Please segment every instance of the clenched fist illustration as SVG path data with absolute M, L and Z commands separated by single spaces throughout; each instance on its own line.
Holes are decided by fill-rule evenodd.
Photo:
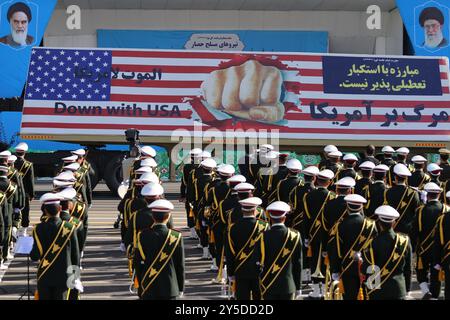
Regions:
M 238 66 L 235 66 L 224 69 L 213 71 L 202 84 L 203 95 L 209 105 L 217 109 L 241 118 L 252 120 L 272 122 L 276 122 L 283 119 L 285 111 L 284 107 L 280 100 L 283 80 L 280 72 L 276 67 L 270 66 L 265 66 L 255 60 L 250 60 Z

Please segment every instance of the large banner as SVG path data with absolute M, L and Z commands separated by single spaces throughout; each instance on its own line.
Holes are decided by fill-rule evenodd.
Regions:
M 396 0 L 403 21 L 411 41 L 415 55 L 426 56 L 445 56 L 450 57 L 450 2 L 447 0 Z
M 0 98 L 8 98 L 20 96 L 25 84 L 32 46 L 39 46 L 45 31 L 48 22 L 56 4 L 56 0 L 35 1 L 19 0 L 0 0 Z
M 32 54 L 20 133 L 27 137 L 39 136 L 64 141 L 87 139 L 100 142 L 122 141 L 124 130 L 133 127 L 139 129 L 142 137 L 152 137 L 152 141 L 171 142 L 170 137 L 177 128 L 198 134 L 210 129 L 223 132 L 233 130 L 235 136 L 243 136 L 254 130 L 278 131 L 280 138 L 286 141 L 307 139 L 435 141 L 450 141 L 450 100 L 448 76 L 449 72 L 448 59 L 432 57 L 379 57 L 355 55 L 351 56 L 324 54 L 195 51 L 181 50 L 131 50 L 34 48 Z
M 294 52 L 303 52 L 328 53 L 328 32 L 324 31 L 308 31 L 242 30 L 131 30 L 105 30 L 101 29 L 97 31 L 97 39 L 98 47 L 107 48 L 128 48 L 151 49 L 175 49 L 198 50 L 241 51 L 271 51 Z

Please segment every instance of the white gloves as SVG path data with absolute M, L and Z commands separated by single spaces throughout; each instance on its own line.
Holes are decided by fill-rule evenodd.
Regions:
M 184 292 L 182 291 L 180 291 L 178 297 L 179 298 L 183 298 L 184 294 Z
M 14 213 L 19 213 L 22 211 L 18 208 L 15 208 L 14 211 Z
M 439 270 L 441 270 L 441 266 L 438 264 L 437 263 L 434 267 L 434 269 Z
M 18 229 L 16 227 L 12 227 L 12 238 L 16 239 L 17 237 L 17 233 Z
M 309 239 L 305 239 L 304 242 L 304 246 L 307 247 L 309 246 Z
M 301 290 L 296 290 L 295 296 L 295 300 L 301 300 L 301 296 L 302 292 Z
M 339 281 L 340 277 L 339 278 L 339 273 L 333 273 L 332 276 L 332 280 L 335 281 Z
M 74 282 L 74 288 L 78 290 L 81 294 L 82 293 L 84 292 L 84 288 L 82 284 L 80 279 L 76 279 Z

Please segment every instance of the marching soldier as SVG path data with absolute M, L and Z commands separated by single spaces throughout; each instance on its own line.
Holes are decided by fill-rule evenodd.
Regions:
M 445 148 L 440 148 L 439 151 L 440 156 L 439 165 L 443 170 L 441 178 L 441 180 L 445 182 L 446 181 L 450 179 L 450 161 L 449 163 L 450 150 L 449 150 Z
M 250 160 L 251 160 L 249 170 L 250 173 L 248 182 L 256 186 L 259 176 L 260 168 L 267 167 L 272 159 L 273 152 L 274 148 L 271 144 L 264 144 L 260 146 L 260 149 L 257 149 L 255 153 Z M 269 155 L 269 157 L 266 156 Z
M 375 152 L 376 150 L 374 145 L 368 145 L 366 148 L 365 153 L 365 157 L 358 163 L 361 164 L 368 161 L 373 163 L 375 165 L 381 164 L 379 160 L 375 158 Z M 358 168 L 360 168 L 359 165 Z
M 207 158 L 201 162 L 201 169 L 202 175 L 194 179 L 194 187 L 192 188 L 193 208 L 196 221 L 196 227 L 199 237 L 201 246 L 203 250 L 202 259 L 209 259 L 208 239 L 208 235 L 207 230 L 208 230 L 206 218 L 204 214 L 205 208 L 205 204 L 207 196 L 207 185 L 213 181 L 214 177 L 213 170 L 218 166 L 215 160 L 211 158 Z
M 263 155 L 260 152 L 261 163 L 256 182 L 254 185 L 256 190 L 255 191 L 255 196 L 261 198 L 263 202 L 262 207 L 267 206 L 268 198 L 270 194 L 272 185 L 272 180 L 274 176 L 274 172 L 277 172 L 278 168 L 276 159 L 278 159 L 279 153 L 275 151 L 270 151 Z
M 139 298 L 143 300 L 172 300 L 183 296 L 184 286 L 185 272 L 184 249 L 182 236 L 181 232 L 168 228 L 167 223 L 174 207 L 172 203 L 164 199 L 160 199 L 150 203 L 149 208 L 151 209 L 154 222 L 153 226 L 140 231 L 137 236 L 137 246 L 134 258 L 134 267 L 136 271 L 136 277 L 139 288 Z
M 372 183 L 372 171 L 375 167 L 375 166 L 374 162 L 370 161 L 365 161 L 359 165 L 359 169 L 361 173 L 361 178 L 357 180 L 355 186 L 355 191 L 354 189 L 355 194 L 363 195 L 364 193 L 364 188 Z
M 279 161 L 277 168 L 276 173 L 273 173 L 269 180 L 271 180 L 269 184 L 267 196 L 267 201 L 269 201 L 271 194 L 276 193 L 276 190 L 279 182 L 285 179 L 288 175 L 289 171 L 286 164 L 287 164 L 287 160 L 290 154 L 286 153 L 281 153 L 278 155 Z
M 439 197 L 442 190 L 439 186 L 432 182 L 425 184 L 424 189 L 427 193 L 427 203 L 417 209 L 416 219 L 414 221 L 411 234 L 412 247 L 416 250 L 417 259 L 416 272 L 419 285 L 423 295 L 422 300 L 428 300 L 432 298 L 438 299 L 440 292 L 440 283 L 438 277 L 438 271 L 432 266 L 432 250 L 434 239 L 435 228 L 437 221 L 441 215 L 450 209 L 439 201 Z M 430 272 L 430 278 L 427 276 Z
M 356 180 L 357 178 L 357 173 L 354 168 L 358 160 L 358 159 L 355 155 L 351 153 L 347 153 L 343 158 L 343 162 L 344 164 L 342 168 L 335 173 L 335 181 L 337 181 L 345 177 L 350 177 Z
M 342 158 L 342 152 L 338 151 L 333 151 L 329 153 L 328 154 L 329 164 L 324 168 L 330 170 L 335 174 L 340 170 L 343 168 L 343 164 L 340 161 L 341 156 Z
M 328 145 L 324 147 L 323 154 L 324 156 L 320 162 L 319 165 L 320 170 L 323 170 L 327 168 L 331 163 L 331 162 L 329 159 L 329 153 L 338 151 L 338 149 L 336 146 L 332 145 Z
M 85 184 L 86 196 L 86 202 L 90 208 L 92 201 L 92 191 L 91 178 L 94 174 L 93 169 L 92 169 L 90 164 L 86 159 L 86 151 L 83 149 L 78 149 L 70 152 L 72 153 L 72 154 L 77 156 L 78 157 L 76 161 L 80 166 L 78 173 L 80 176 L 79 180 L 83 180 L 84 186 Z
M 393 227 L 396 232 L 401 232 L 410 235 L 416 209 L 420 206 L 420 200 L 418 192 L 412 188 L 406 185 L 407 178 L 412 174 L 404 164 L 396 164 L 393 169 L 395 177 L 394 186 L 384 192 L 384 204 L 392 206 L 400 215 L 394 224 L 393 222 Z
M 33 231 L 34 244 L 29 257 L 34 261 L 39 261 L 37 273 L 37 291 L 36 298 L 40 300 L 65 300 L 68 287 L 69 277 L 75 277 L 70 272 L 69 266 L 79 266 L 79 253 L 78 242 L 76 236 L 76 226 L 70 222 L 64 221 L 60 218 L 61 207 L 60 202 L 63 198 L 60 194 L 46 193 L 41 198 L 42 210 L 48 218 L 44 221 L 36 225 Z M 82 290 L 81 280 L 75 279 L 70 286 Z
M 389 168 L 393 167 L 396 163 L 393 159 L 393 153 L 395 153 L 395 150 L 390 146 L 386 146 L 382 148 L 382 153 L 383 151 L 384 159 L 380 162 L 383 164 L 389 167 Z M 387 178 L 386 182 L 389 187 L 392 186 L 394 179 L 391 171 L 389 171 L 388 175 L 387 173 Z
M 411 161 L 414 163 L 414 171 L 408 179 L 408 184 L 410 187 L 414 187 L 418 189 L 418 190 L 422 190 L 424 185 L 430 181 L 431 179 L 429 175 L 424 172 L 425 163 L 427 162 L 427 159 L 420 155 L 415 155 L 417 156 L 412 157 Z
M 210 159 L 211 157 L 211 153 L 208 151 L 202 151 L 202 152 L 199 156 L 200 160 L 200 164 L 195 168 L 191 172 L 191 176 L 190 180 L 192 181 L 193 185 L 197 179 L 203 175 L 203 166 L 202 168 L 201 163 L 203 160 Z
M 29 221 L 30 201 L 34 199 L 35 195 L 34 188 L 34 173 L 33 164 L 29 161 L 25 159 L 25 155 L 28 150 L 28 146 L 25 142 L 20 142 L 15 148 L 15 155 L 18 157 L 14 164 L 15 167 L 19 172 L 22 177 L 25 193 L 24 206 L 21 212 L 22 217 L 21 222 L 22 227 L 29 227 Z
M 194 216 L 192 210 L 191 211 L 192 199 L 188 198 L 189 193 L 187 189 L 193 187 L 193 182 L 191 179 L 191 173 L 194 169 L 200 165 L 200 160 L 199 155 L 201 154 L 202 150 L 198 148 L 195 148 L 189 151 L 191 162 L 183 164 L 182 172 L 183 172 L 181 181 L 180 190 L 180 202 L 185 202 L 185 207 L 187 218 L 187 223 L 190 230 L 190 235 L 191 239 L 198 239 L 195 229 L 195 225 Z
M 289 204 L 279 201 L 275 201 L 267 207 L 267 211 L 270 216 L 270 229 L 264 232 L 261 242 L 260 264 L 262 268 L 260 276 L 260 281 L 261 293 L 264 300 L 288 300 L 299 299 L 301 295 L 302 253 L 302 243 L 299 231 L 297 231 L 286 227 L 284 223 L 286 215 L 290 210 Z
M 435 183 L 439 186 L 442 187 L 443 183 L 440 178 L 443 170 L 438 164 L 434 163 L 430 163 L 427 167 L 427 171 L 431 178 L 430 181 Z
M 302 227 L 302 224 L 304 220 L 304 216 L 303 199 L 304 195 L 308 193 L 316 187 L 314 185 L 316 177 L 320 170 L 315 166 L 309 166 L 302 171 L 304 179 L 304 183 L 294 188 L 290 194 L 290 198 L 289 202 L 292 208 L 292 209 L 286 220 L 286 225 L 297 230 L 301 233 L 303 243 L 305 242 L 303 237 L 304 235 Z M 304 255 L 306 262 L 306 251 Z
M 156 151 L 150 146 L 141 146 L 143 147 L 139 147 L 139 155 L 134 162 L 131 167 L 130 172 L 130 178 L 129 176 L 130 181 L 136 178 L 135 174 L 135 170 L 136 170 L 143 166 L 141 163 L 142 160 L 149 158 L 154 158 L 156 155 Z
M 259 282 L 260 264 L 260 258 L 259 243 L 265 230 L 268 226 L 267 222 L 256 219 L 257 207 L 262 204 L 262 200 L 255 197 L 250 197 L 239 201 L 243 217 L 230 227 L 225 245 L 226 258 L 228 275 L 230 279 L 230 283 L 235 283 L 235 294 L 236 300 L 260 300 L 261 296 Z
M 225 164 L 218 167 L 216 171 L 219 177 L 213 181 L 207 188 L 209 188 L 206 199 L 205 205 L 208 209 L 207 217 L 209 229 L 209 244 L 211 253 L 213 257 L 211 268 L 212 271 L 217 271 L 220 264 L 223 242 L 224 231 L 223 226 L 220 222 L 219 209 L 219 203 L 223 200 L 227 198 L 231 191 L 227 181 L 235 172 L 234 166 Z
M 320 299 L 323 295 L 323 288 L 319 285 L 323 284 L 324 280 L 325 267 L 323 259 L 323 253 L 325 249 L 323 246 L 322 232 L 323 232 L 321 221 L 323 211 L 327 202 L 335 198 L 335 194 L 327 189 L 334 177 L 333 171 L 326 169 L 318 172 L 316 179 L 316 188 L 309 193 L 304 195 L 303 202 L 303 206 L 305 214 L 306 215 L 304 224 L 305 240 L 305 246 L 308 247 L 307 256 L 311 258 L 310 262 L 311 272 L 314 272 L 311 276 L 313 284 L 312 283 L 313 292 L 308 295 L 312 299 Z
M 255 189 L 253 185 L 244 182 L 236 185 L 235 189 L 237 193 L 239 201 L 244 200 L 248 198 L 253 197 L 253 193 Z M 229 231 L 232 225 L 234 224 L 242 218 L 243 214 L 242 210 L 240 205 L 237 205 L 228 212 L 227 217 L 228 215 L 227 230 Z M 265 220 L 262 216 L 262 209 L 257 210 L 256 218 L 260 219 Z
M 19 172 L 14 166 L 14 164 L 17 159 L 16 155 L 12 155 L 8 157 L 7 163 L 9 167 L 8 178 L 13 183 L 17 186 L 15 206 L 14 207 L 13 215 L 12 238 L 16 238 L 17 231 L 21 224 L 22 215 L 21 213 L 25 205 L 25 200 L 26 196 L 22 177 Z
M 235 207 L 239 206 L 239 201 L 240 200 L 236 187 L 246 181 L 245 177 L 241 175 L 235 175 L 226 180 L 231 190 L 230 195 L 225 199 L 219 202 L 218 211 L 219 211 L 220 221 L 224 230 L 228 230 L 228 225 L 231 218 L 231 213 Z M 251 185 L 250 191 L 254 190 L 254 187 Z
M 296 187 L 301 185 L 302 183 L 299 176 L 302 170 L 302 165 L 300 161 L 296 159 L 290 159 L 286 164 L 286 168 L 288 169 L 288 173 L 286 178 L 278 182 L 278 183 L 275 189 L 272 193 L 272 195 L 269 199 L 269 203 L 276 201 L 281 201 L 289 203 L 290 195 L 291 193 Z
M 375 212 L 379 219 L 379 227 L 378 234 L 369 244 L 363 252 L 362 256 L 363 262 L 362 267 L 362 271 L 366 279 L 366 293 L 365 297 L 369 300 L 394 300 L 405 299 L 410 290 L 411 280 L 412 254 L 411 241 L 407 235 L 395 232 L 393 226 L 395 220 L 399 218 L 400 214 L 393 207 L 384 205 L 376 209 Z
M 396 150 L 397 156 L 397 164 L 400 164 L 398 163 L 405 165 L 411 172 L 413 169 L 406 161 L 407 157 L 409 153 L 410 152 L 408 148 L 404 147 L 401 147 Z
M 362 278 L 361 265 L 361 252 L 369 243 L 376 234 L 376 230 L 375 221 L 364 217 L 363 212 L 363 205 L 368 201 L 358 194 L 350 194 L 344 197 L 347 209 L 347 213 L 343 219 L 337 222 L 331 233 L 331 237 L 328 248 L 330 268 L 332 273 L 332 281 L 342 281 L 343 296 L 344 300 L 363 300 Z
M 436 225 L 436 229 L 434 235 L 433 254 L 433 258 L 432 262 L 433 268 L 439 272 L 439 282 L 443 276 L 445 282 L 445 286 L 444 297 L 445 300 L 450 300 L 450 215 L 449 210 L 439 217 Z M 450 192 L 446 192 L 446 198 L 450 198 Z
M 374 182 L 363 189 L 363 196 L 367 201 L 364 212 L 366 216 L 372 219 L 376 220 L 377 216 L 374 215 L 375 209 L 384 204 L 384 194 L 388 187 L 386 183 L 387 174 L 389 171 L 389 167 L 383 164 L 379 164 L 373 168 L 373 178 Z

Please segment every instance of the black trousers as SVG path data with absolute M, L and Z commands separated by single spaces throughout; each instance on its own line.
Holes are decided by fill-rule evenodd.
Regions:
M 194 217 L 191 217 L 189 216 L 190 212 L 190 206 L 188 201 L 186 199 L 185 203 L 185 207 L 187 220 L 187 224 L 189 228 L 191 228 L 195 227 L 195 221 Z
M 264 300 L 294 300 L 295 296 L 295 293 L 288 293 L 286 294 L 265 294 L 264 296 Z
M 21 226 L 24 227 L 28 227 L 30 222 L 29 218 L 30 206 L 30 199 L 28 195 L 26 195 L 25 199 L 25 203 L 24 207 L 21 211 L 22 218 L 21 222 Z
M 2 246 L 2 257 L 5 261 L 7 259 L 9 244 L 10 246 L 12 235 L 12 226 L 10 225 L 4 227 L 4 234 Z
M 252 297 L 252 300 L 260 300 L 261 298 L 261 294 L 259 284 L 259 279 L 258 277 L 254 278 L 250 278 L 235 276 L 236 286 L 236 290 L 235 294 L 236 300 L 250 300 Z
M 430 257 L 421 256 L 423 268 L 421 269 L 416 268 L 417 280 L 419 283 L 426 282 L 430 284 L 430 292 L 433 298 L 438 298 L 441 290 L 441 284 L 439 280 L 439 271 L 434 268 L 431 261 Z M 428 277 L 428 271 L 431 274 Z
M 39 300 L 66 300 L 66 295 L 67 287 L 49 286 L 42 285 L 38 283 L 37 286 L 39 296 Z
M 214 253 L 213 257 L 215 258 L 217 266 L 219 266 L 220 265 L 222 253 L 224 245 L 224 228 L 221 226 L 217 225 L 211 229 L 214 235 Z
M 357 300 L 360 286 L 360 280 L 359 275 L 348 271 L 342 275 L 342 280 L 344 288 L 344 292 L 343 297 L 344 300 Z
M 443 269 L 445 273 L 445 284 L 444 299 L 446 300 L 450 300 L 450 265 L 445 265 L 447 266 L 443 266 Z

